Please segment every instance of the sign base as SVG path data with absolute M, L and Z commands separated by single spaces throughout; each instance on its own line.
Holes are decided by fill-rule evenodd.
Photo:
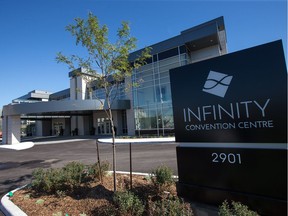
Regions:
M 223 201 L 227 200 L 231 200 L 240 202 L 249 206 L 249 209 L 253 209 L 262 215 L 277 215 L 282 216 L 280 215 L 287 216 L 287 202 L 282 200 L 270 199 L 265 197 L 249 195 L 245 194 L 222 190 L 185 184 L 179 182 L 177 185 L 177 192 L 178 196 L 186 198 L 190 200 L 217 206 L 221 205 Z M 254 208 L 250 208 L 251 205 Z
M 271 144 L 271 148 L 268 150 L 269 144 L 264 145 L 265 149 L 259 143 L 255 149 L 253 144 L 221 144 L 213 143 L 212 147 L 210 143 L 200 143 L 194 143 L 192 144 L 182 144 L 177 147 L 177 156 L 179 183 L 177 185 L 177 191 L 179 196 L 195 201 L 219 206 L 224 200 L 231 201 L 237 201 L 247 205 L 251 209 L 262 215 L 287 215 L 287 154 L 286 145 Z

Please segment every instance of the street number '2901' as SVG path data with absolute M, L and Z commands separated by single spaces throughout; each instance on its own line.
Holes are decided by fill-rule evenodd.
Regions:
M 215 163 L 223 163 L 227 162 L 231 164 L 241 164 L 241 155 L 239 154 L 227 153 L 229 154 L 225 153 L 214 153 L 216 152 L 212 153 L 212 162 Z

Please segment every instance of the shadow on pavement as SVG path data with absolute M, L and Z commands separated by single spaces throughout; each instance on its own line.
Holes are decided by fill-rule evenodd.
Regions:
M 1 173 L 0 182 L 0 197 L 1 197 L 10 191 L 27 184 L 31 183 L 32 175 L 32 171 L 37 168 L 47 168 L 51 167 L 51 163 L 52 164 L 59 161 L 57 160 L 50 161 L 38 160 L 29 160 L 31 161 L 18 162 L 14 162 L 10 161 L 6 162 L 0 162 L 0 169 Z M 25 174 L 24 172 L 20 177 L 14 177 L 16 178 L 10 177 L 9 179 L 5 179 L 5 175 L 11 175 L 9 174 L 14 172 L 17 176 L 17 173 L 21 172 L 22 168 L 26 170 Z
M 0 182 L 0 195 L 1 197 L 10 191 L 22 186 L 26 184 L 30 183 L 32 176 L 31 174 L 26 174 L 28 175 L 25 175 L 12 179 L 1 181 Z

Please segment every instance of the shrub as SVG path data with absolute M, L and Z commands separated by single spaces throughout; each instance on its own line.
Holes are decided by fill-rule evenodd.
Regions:
M 108 161 L 105 161 L 101 162 L 101 164 L 100 169 L 101 167 L 101 173 L 99 167 L 99 163 L 97 162 L 89 166 L 88 167 L 88 174 L 92 176 L 93 178 L 100 179 L 100 177 L 104 177 L 106 173 L 109 169 L 110 165 Z
M 232 201 L 231 207 L 226 200 L 225 200 L 219 208 L 219 213 L 218 211 L 219 216 L 258 216 L 258 213 L 248 209 L 249 208 L 245 205 L 240 203 L 241 202 L 236 202 Z
M 78 186 L 82 183 L 84 172 L 84 166 L 82 163 L 76 162 L 72 162 L 67 164 L 61 169 L 52 169 L 52 168 L 45 170 L 41 168 L 40 169 L 36 169 L 32 174 L 33 178 L 32 183 L 32 189 L 37 192 L 51 194 L 55 194 L 59 195 L 59 191 L 63 196 L 65 193 L 65 191 Z
M 79 187 L 82 182 L 84 176 L 84 169 L 85 167 L 83 163 L 73 161 L 67 164 L 62 168 L 66 179 L 65 178 L 65 183 L 72 187 Z
M 43 169 L 41 168 L 37 168 L 39 169 L 35 169 L 32 173 L 33 181 L 32 179 L 31 185 L 32 189 L 36 190 L 37 191 L 41 190 L 42 189 L 44 185 L 44 180 L 43 182 L 45 174 L 45 173 Z
M 171 197 L 167 199 L 163 199 L 155 202 L 150 202 L 149 204 L 148 215 L 155 216 L 192 216 L 193 214 L 193 212 L 189 204 L 185 204 L 183 201 L 176 197 Z
M 159 188 L 157 189 L 165 189 L 166 186 L 170 186 L 173 182 L 173 173 L 172 169 L 164 165 L 162 165 L 160 166 L 154 170 L 153 170 L 151 175 L 151 179 L 154 185 L 155 185 Z
M 138 197 L 131 192 L 127 191 L 129 192 L 118 192 L 114 195 L 113 199 L 116 206 L 117 206 L 119 215 L 131 215 L 135 216 L 142 215 L 144 211 L 144 207 L 142 203 Z
M 95 215 L 108 216 L 117 216 L 119 214 L 117 210 L 114 205 L 110 204 L 105 205 L 99 206 L 94 209 L 90 212 L 91 215 Z
M 34 191 L 40 193 L 55 194 L 61 197 L 65 195 L 67 191 L 71 192 L 75 189 L 79 187 L 84 181 L 88 179 L 88 175 L 98 179 L 99 179 L 102 174 L 102 178 L 109 169 L 109 162 L 106 161 L 101 163 L 101 173 L 100 171 L 98 163 L 88 166 L 85 170 L 85 164 L 78 162 L 71 162 L 67 164 L 61 169 L 49 169 L 45 170 L 41 168 L 34 170 L 32 174 L 33 178 L 31 186 Z
M 56 193 L 56 191 L 64 191 L 65 189 L 65 182 L 66 178 L 65 175 L 61 169 L 51 169 L 53 168 L 46 170 L 46 171 L 40 168 L 41 169 L 37 169 L 31 174 L 33 175 L 32 188 L 33 189 L 38 192 L 42 192 L 50 194 L 51 193 Z

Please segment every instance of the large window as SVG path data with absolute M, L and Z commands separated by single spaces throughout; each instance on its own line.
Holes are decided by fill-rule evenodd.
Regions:
M 106 99 L 105 93 L 105 89 L 103 88 L 98 88 L 97 90 L 96 86 L 94 86 L 92 87 L 92 91 L 90 94 L 90 89 L 87 89 L 86 94 L 86 99 L 91 99 L 89 98 L 96 99 Z M 110 89 L 112 89 L 111 93 L 110 98 L 123 99 L 125 99 L 126 95 L 125 88 L 125 84 L 124 82 L 120 84 L 119 83 L 118 87 L 114 86 Z
M 170 51 L 166 51 L 164 54 L 157 54 L 153 56 L 153 60 L 151 63 L 144 66 L 135 71 L 132 76 L 132 82 L 137 82 L 138 83 L 137 87 L 133 87 L 133 103 L 136 127 L 136 129 L 139 134 L 143 133 L 155 133 L 159 135 L 166 135 L 168 130 L 169 131 L 174 129 L 173 115 L 171 93 L 169 73 L 170 69 L 181 66 L 186 64 L 186 54 L 178 51 L 181 49 L 176 48 Z

